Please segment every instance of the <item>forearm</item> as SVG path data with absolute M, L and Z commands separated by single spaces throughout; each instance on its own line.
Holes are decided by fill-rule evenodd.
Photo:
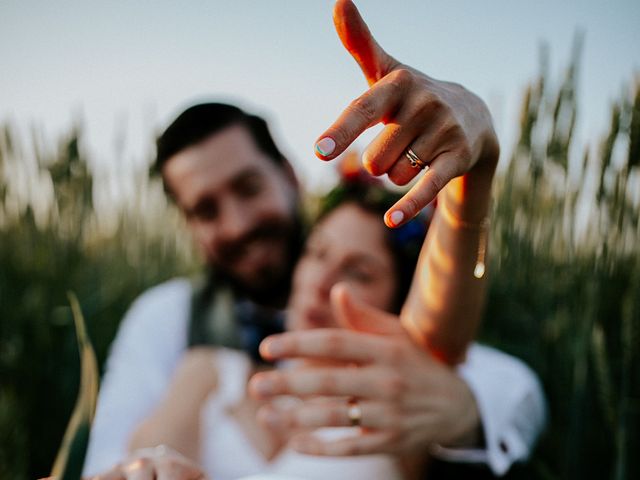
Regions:
M 474 337 L 481 318 L 486 284 L 486 276 L 483 271 L 488 244 L 488 217 L 490 205 L 491 186 L 498 155 L 497 144 L 491 144 L 485 153 L 486 157 L 479 161 L 473 169 L 463 176 L 453 179 L 439 195 L 437 208 L 417 266 L 412 288 L 402 313 L 403 323 L 420 343 L 441 359 L 450 364 L 459 363 L 463 358 L 465 350 Z
M 173 383 L 166 397 L 156 410 L 138 426 L 132 435 L 129 446 L 130 452 L 140 448 L 154 446 L 162 444 L 167 445 L 193 460 L 198 461 L 200 450 L 200 414 L 209 394 L 215 385 L 215 382 L 193 381 L 189 378 L 179 378 Z

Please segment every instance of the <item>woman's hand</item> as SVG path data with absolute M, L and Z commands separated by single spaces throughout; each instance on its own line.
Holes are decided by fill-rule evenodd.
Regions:
M 406 195 L 384 216 L 388 226 L 397 226 L 412 218 L 455 178 L 473 172 L 471 180 L 482 183 L 483 191 L 489 188 L 499 153 L 499 146 L 488 109 L 481 99 L 458 84 L 436 80 L 411 67 L 402 64 L 385 52 L 376 42 L 355 6 L 350 0 L 337 0 L 334 10 L 334 22 L 341 41 L 357 62 L 371 87 L 347 107 L 333 125 L 322 134 L 316 143 L 316 153 L 322 160 L 331 160 L 340 154 L 366 129 L 381 122 L 385 124 L 385 128 L 363 152 L 363 164 L 372 175 L 387 174 L 394 183 L 404 186 L 423 170 L 412 166 L 406 153 L 409 148 L 428 169 Z
M 197 347 L 186 351 L 177 367 L 172 380 L 163 399 L 153 413 L 142 422 L 132 434 L 129 447 L 134 450 L 152 445 L 164 444 L 169 445 L 179 450 L 190 458 L 197 459 L 200 451 L 200 412 L 211 392 L 215 391 L 217 384 L 217 371 L 215 365 L 215 350 L 207 347 Z
M 208 478 L 199 465 L 198 465 L 179 453 L 165 446 L 160 447 L 139 449 L 128 458 L 105 473 L 92 477 L 86 480 L 208 480 Z

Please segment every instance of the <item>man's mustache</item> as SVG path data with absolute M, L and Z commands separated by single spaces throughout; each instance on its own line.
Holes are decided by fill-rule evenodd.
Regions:
M 276 221 L 265 222 L 246 234 L 242 237 L 238 239 L 220 244 L 217 255 L 221 263 L 228 264 L 232 263 L 240 259 L 245 253 L 250 244 L 257 241 L 269 240 L 286 237 L 290 229 L 282 222 Z

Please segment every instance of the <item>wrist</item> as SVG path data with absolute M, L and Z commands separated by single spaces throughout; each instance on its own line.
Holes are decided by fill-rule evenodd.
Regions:
M 473 393 L 469 387 L 463 379 L 458 377 L 457 382 L 460 390 L 458 394 L 458 398 L 464 398 L 464 403 L 465 407 L 458 417 L 459 424 L 451 430 L 456 433 L 450 438 L 443 442 L 441 446 L 447 448 L 482 448 L 484 444 L 484 435 L 480 413 L 478 406 Z
M 493 180 L 500 156 L 500 146 L 492 127 L 484 136 L 477 159 L 471 168 L 462 176 L 454 178 L 445 188 L 442 195 L 449 202 L 450 210 L 454 213 L 459 210 L 459 218 L 465 221 L 481 220 L 487 215 Z
M 473 224 L 480 224 L 483 220 L 489 216 L 493 178 L 495 171 L 495 165 L 476 165 L 467 173 L 450 181 L 446 187 L 438 197 L 438 203 L 444 203 L 445 207 L 452 216 L 464 223 Z

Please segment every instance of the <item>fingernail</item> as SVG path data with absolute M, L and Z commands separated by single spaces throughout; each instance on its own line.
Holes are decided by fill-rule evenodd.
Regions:
M 266 343 L 266 351 L 269 357 L 273 358 L 278 357 L 282 353 L 283 349 L 283 344 L 281 340 L 275 339 L 269 339 Z
M 335 149 L 336 145 L 335 141 L 329 137 L 324 137 L 316 143 L 315 148 L 318 153 L 322 156 L 327 156 L 332 154 Z
M 259 395 L 263 396 L 267 396 L 273 393 L 274 389 L 274 385 L 272 381 L 264 378 L 258 378 L 253 381 L 253 388 Z
M 404 214 L 403 212 L 399 210 L 395 210 L 388 217 L 390 222 L 392 226 L 396 226 L 400 224 L 402 222 L 404 218 Z

